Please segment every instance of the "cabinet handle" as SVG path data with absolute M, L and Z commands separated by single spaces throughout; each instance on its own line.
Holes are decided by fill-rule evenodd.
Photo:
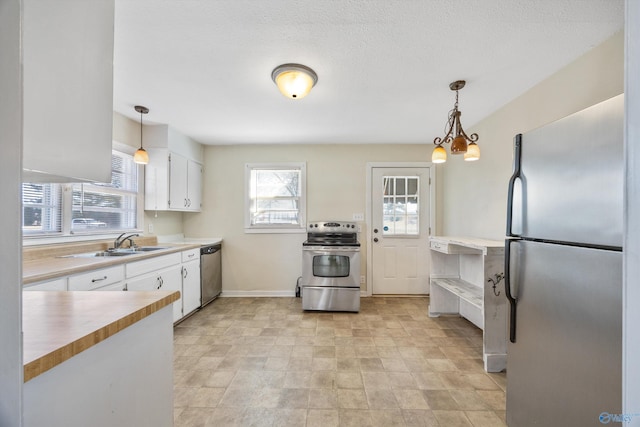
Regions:
M 193 254 L 190 254 L 189 253 L 188 258 L 191 258 L 195 256 L 195 254 L 191 253 Z
M 184 202 L 184 207 L 188 206 L 187 205 L 187 200 L 185 197 Z
M 187 206 L 190 207 L 191 206 L 191 202 L 190 199 L 187 199 L 187 204 L 188 202 Z
M 183 278 L 186 278 L 188 274 L 188 270 L 187 269 L 183 267 Z
M 107 279 L 107 276 L 103 276 L 105 277 L 94 279 L 92 279 L 91 282 L 93 283 L 105 280 Z
M 161 276 L 158 276 L 157 279 L 157 289 L 160 289 L 162 285 L 162 280 Z

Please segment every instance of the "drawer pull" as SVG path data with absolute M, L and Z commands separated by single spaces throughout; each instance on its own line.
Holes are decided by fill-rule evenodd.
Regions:
M 107 279 L 107 276 L 103 276 L 105 277 L 94 279 L 92 279 L 91 282 L 93 283 L 105 280 Z

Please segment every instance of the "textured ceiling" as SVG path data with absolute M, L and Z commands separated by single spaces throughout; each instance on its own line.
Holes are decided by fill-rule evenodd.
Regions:
M 133 106 L 140 104 L 151 109 L 144 123 L 166 123 L 204 144 L 289 143 L 426 143 L 441 135 L 455 96 L 447 85 L 457 79 L 467 79 L 467 86 L 459 92 L 463 126 L 468 128 L 623 28 L 624 0 L 266 0 L 116 0 L 114 79 L 114 110 L 139 121 Z M 294 101 L 281 95 L 271 80 L 271 72 L 278 64 L 296 62 L 312 67 L 320 77 L 316 86 L 306 98 Z

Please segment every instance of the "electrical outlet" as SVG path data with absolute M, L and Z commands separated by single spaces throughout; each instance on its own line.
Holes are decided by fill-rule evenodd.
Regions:
M 365 284 L 366 282 L 366 276 L 362 275 L 360 278 L 360 284 Z
M 149 223 L 148 226 L 148 231 L 149 233 L 153 233 L 154 231 L 154 227 L 152 223 Z
M 354 213 L 353 216 L 353 221 L 364 221 L 364 214 L 362 213 Z

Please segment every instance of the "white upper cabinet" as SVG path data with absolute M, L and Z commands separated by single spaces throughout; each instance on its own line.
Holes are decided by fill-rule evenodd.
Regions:
M 23 0 L 23 87 L 24 107 L 23 128 L 24 152 L 23 156 L 24 182 L 55 182 L 86 181 L 111 182 L 111 157 L 113 112 L 114 0 L 61 0 L 57 1 L 41 0 Z
M 203 169 L 202 164 L 203 150 L 200 144 L 164 125 L 146 127 L 144 144 L 148 151 L 150 160 L 145 169 L 145 210 L 200 211 L 202 195 L 202 179 Z

